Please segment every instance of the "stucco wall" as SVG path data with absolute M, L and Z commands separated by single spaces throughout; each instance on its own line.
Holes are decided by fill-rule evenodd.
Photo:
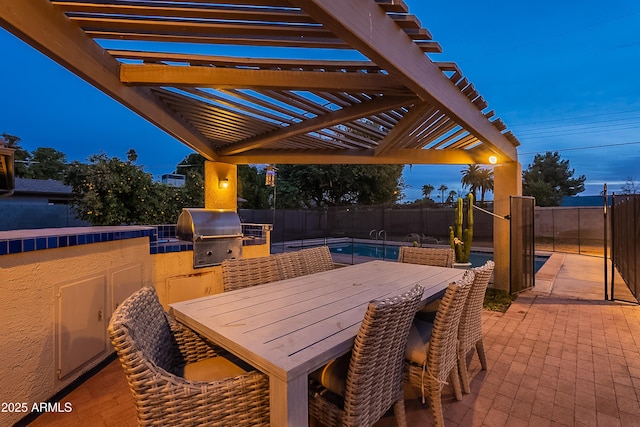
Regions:
M 0 300 L 4 302 L 0 315 L 0 321 L 3 331 L 0 335 L 0 397 L 3 402 L 26 402 L 29 410 L 34 403 L 45 402 L 84 373 L 106 358 L 113 350 L 108 340 L 106 329 L 112 311 L 133 287 L 155 286 L 166 309 L 169 303 L 203 296 L 222 291 L 221 266 L 193 269 L 193 251 L 173 252 L 150 255 L 149 236 L 129 239 L 0 255 Z M 101 340 L 105 348 L 80 367 L 59 379 L 60 353 L 66 352 L 75 355 L 77 350 Z M 81 322 L 71 322 L 65 327 L 61 327 L 62 311 L 69 318 L 81 317 L 90 305 L 99 308 L 91 315 L 94 335 L 83 341 L 89 327 Z M 243 246 L 243 257 L 269 256 L 270 247 L 268 237 L 265 245 Z M 85 289 L 97 284 L 98 296 L 90 292 L 74 306 L 66 296 L 75 293 L 70 289 Z M 0 426 L 10 425 L 29 414 L 20 412 L 0 413 Z M 22 239 L 40 231 L 14 231 L 13 238 Z
M 0 313 L 0 324 L 3 330 L 0 336 L 0 376 L 2 383 L 0 398 L 1 402 L 26 402 L 30 408 L 33 403 L 44 402 L 83 373 L 98 363 L 113 351 L 107 340 L 106 352 L 60 381 L 57 374 L 58 369 L 56 343 L 58 311 L 58 293 L 61 286 L 95 277 L 104 277 L 106 288 L 105 326 L 111 313 L 107 312 L 112 305 L 110 287 L 114 276 L 131 266 L 140 265 L 143 279 L 139 286 L 151 284 L 151 256 L 149 252 L 149 238 L 144 237 L 124 240 L 0 256 L 0 300 L 4 303 Z M 0 413 L 0 425 L 10 425 L 26 415 L 22 413 Z M 104 327 L 104 340 L 108 339 Z
M 535 207 L 535 233 L 536 237 L 541 237 L 574 238 L 579 237 L 585 239 L 603 239 L 605 221 L 602 207 Z

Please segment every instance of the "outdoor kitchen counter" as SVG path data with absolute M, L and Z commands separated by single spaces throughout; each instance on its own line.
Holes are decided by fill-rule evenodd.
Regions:
M 0 256 L 40 250 L 60 248 L 95 243 L 114 241 L 142 237 L 149 237 L 149 254 L 157 254 L 177 252 L 193 251 L 193 242 L 175 238 L 175 225 L 153 225 L 151 226 L 113 226 L 28 229 L 4 231 L 0 231 Z M 267 240 L 260 236 L 251 235 L 253 230 L 249 229 L 242 241 L 242 246 L 257 246 L 267 244 Z M 248 224 L 251 226 L 257 226 L 261 229 L 263 225 Z
M 149 238 L 151 242 L 157 242 L 157 228 L 147 226 L 104 226 L 102 227 L 79 227 L 35 229 L 0 231 L 0 255 L 5 255 L 49 249 L 54 249 L 89 244 L 145 237 Z

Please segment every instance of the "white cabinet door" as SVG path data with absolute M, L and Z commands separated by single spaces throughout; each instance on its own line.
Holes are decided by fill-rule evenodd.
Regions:
M 112 273 L 111 278 L 111 298 L 112 304 L 109 316 L 113 313 L 117 307 L 121 303 L 136 291 L 142 287 L 143 281 L 143 264 L 137 264 L 119 270 Z
M 61 379 L 96 356 L 104 352 L 106 348 L 106 323 L 104 310 L 106 305 L 106 277 L 103 275 L 61 286 L 58 295 L 57 338 L 58 364 L 58 375 Z

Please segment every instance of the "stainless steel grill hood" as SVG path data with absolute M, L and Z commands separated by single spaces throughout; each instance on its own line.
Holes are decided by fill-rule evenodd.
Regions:
M 217 265 L 226 259 L 238 258 L 242 257 L 242 227 L 239 217 L 234 210 L 213 210 L 201 208 L 185 208 L 179 216 L 176 229 L 177 237 L 183 240 L 192 241 L 194 246 L 194 268 Z

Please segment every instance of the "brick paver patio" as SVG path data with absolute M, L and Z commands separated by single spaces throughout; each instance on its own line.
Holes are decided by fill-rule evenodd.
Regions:
M 448 426 L 640 426 L 640 306 L 621 302 L 613 302 L 556 292 L 546 296 L 527 291 L 519 296 L 506 313 L 485 312 L 483 327 L 488 369 L 482 372 L 475 353 L 470 359 L 471 394 L 464 395 L 462 401 L 455 401 L 450 386 L 446 385 L 443 394 L 444 412 Z M 46 414 L 35 420 L 31 426 L 136 426 L 135 411 L 119 362 L 114 361 L 64 398 L 62 402 L 72 402 L 74 410 L 68 414 Z M 409 426 L 434 425 L 428 404 L 423 405 L 413 390 L 409 390 L 406 405 Z M 393 415 L 389 414 L 375 426 L 395 426 Z M 568 273 L 585 257 L 568 258 Z

